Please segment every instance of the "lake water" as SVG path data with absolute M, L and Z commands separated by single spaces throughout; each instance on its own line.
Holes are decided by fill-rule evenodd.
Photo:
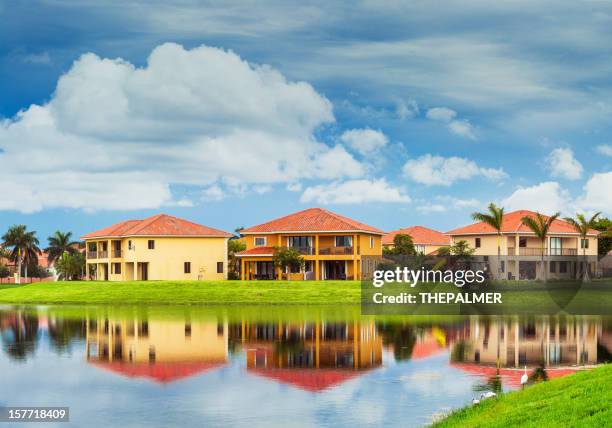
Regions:
M 423 426 L 441 414 L 470 403 L 484 391 L 504 391 L 519 387 L 525 364 L 528 370 L 554 378 L 610 360 L 612 351 L 612 319 L 597 317 L 495 318 L 429 317 L 381 318 L 361 316 L 358 307 L 207 307 L 47 307 L 0 307 L 0 406 L 70 406 L 71 423 L 57 426 L 115 427 L 222 426 Z

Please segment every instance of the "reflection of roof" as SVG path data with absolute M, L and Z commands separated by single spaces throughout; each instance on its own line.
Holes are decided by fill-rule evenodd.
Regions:
M 224 362 L 191 362 L 169 363 L 130 363 L 120 361 L 116 362 L 91 362 L 94 366 L 131 378 L 145 378 L 160 383 L 168 383 L 208 371 L 219 367 L 225 364 Z
M 489 377 L 497 375 L 498 371 L 496 367 L 482 365 L 471 363 L 450 363 L 454 367 L 472 374 L 484 377 Z M 499 374 L 503 383 L 513 387 L 518 387 L 521 385 L 520 380 L 525 370 L 521 368 L 499 368 Z M 580 368 L 545 368 L 547 374 L 550 379 L 564 376 L 575 373 L 581 370 Z M 533 372 L 533 369 L 528 369 L 527 373 L 530 377 Z
M 261 376 L 273 379 L 281 383 L 290 385 L 311 392 L 319 392 L 339 385 L 340 384 L 365 373 L 365 371 L 354 370 L 350 369 L 294 369 L 271 369 L 255 368 L 253 369 L 248 369 L 249 372 Z
M 525 210 L 519 210 L 505 214 L 503 218 L 502 233 L 514 233 L 521 232 L 534 234 L 527 226 L 523 225 L 521 220 L 523 216 L 536 217 L 536 212 Z M 492 234 L 497 232 L 491 226 L 483 222 L 479 222 L 452 230 L 446 233 L 448 235 L 477 234 Z M 560 219 L 556 219 L 552 224 L 548 233 L 572 234 L 577 236 L 578 234 L 572 225 Z M 589 235 L 596 235 L 600 233 L 590 228 Z M 547 219 L 549 217 L 543 216 Z
M 382 241 L 382 245 L 392 245 L 394 239 L 397 234 L 403 234 L 411 236 L 414 244 L 427 245 L 449 245 L 450 241 L 450 238 L 435 230 L 420 226 L 413 226 L 410 227 L 392 231 L 383 236 Z
M 260 247 L 254 247 L 250 249 L 242 251 L 239 252 L 234 255 L 238 256 L 271 256 L 273 255 L 275 251 L 274 247 L 264 246 Z
M 415 360 L 428 358 L 432 356 L 437 355 L 445 351 L 445 348 L 438 343 L 437 341 L 433 340 L 428 341 L 419 343 L 418 342 L 414 345 L 411 356 L 411 359 Z
M 241 230 L 241 234 L 262 233 L 289 232 L 365 232 L 382 235 L 385 233 L 381 230 L 327 210 L 319 208 L 311 208 L 287 215 L 259 225 L 254 226 Z
M 82 239 L 101 237 L 117 237 L 140 236 L 182 236 L 205 237 L 231 237 L 231 234 L 223 231 L 198 224 L 172 216 L 164 214 L 159 214 L 143 220 L 127 220 L 82 236 Z

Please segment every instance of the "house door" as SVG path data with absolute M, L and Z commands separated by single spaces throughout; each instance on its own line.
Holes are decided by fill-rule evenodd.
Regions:
M 346 261 L 324 261 L 326 274 L 325 279 L 332 280 L 346 280 Z
M 148 280 L 148 263 L 141 263 L 141 280 L 145 281 Z
M 104 280 L 107 281 L 109 280 L 109 265 L 107 264 L 104 269 Z

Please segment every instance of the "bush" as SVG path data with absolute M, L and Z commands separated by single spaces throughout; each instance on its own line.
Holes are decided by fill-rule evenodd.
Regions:
M 0 278 L 5 278 L 9 276 L 10 274 L 10 272 L 7 266 L 0 264 Z

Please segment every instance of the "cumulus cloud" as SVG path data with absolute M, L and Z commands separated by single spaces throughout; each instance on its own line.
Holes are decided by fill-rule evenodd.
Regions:
M 173 183 L 206 187 L 220 182 L 230 185 L 294 182 L 302 178 L 322 178 L 329 179 L 356 178 L 364 174 L 364 167 L 340 145 L 331 148 L 315 139 L 314 132 L 320 126 L 334 121 L 331 103 L 305 82 L 291 82 L 270 66 L 249 64 L 233 52 L 204 46 L 188 50 L 179 45 L 168 43 L 155 48 L 142 69 L 120 59 L 105 59 L 92 54 L 83 54 L 59 80 L 55 91 L 49 102 L 43 105 L 33 105 L 13 118 L 0 123 L 0 168 L 6 177 L 3 185 L 16 191 L 0 200 L 0 208 L 33 211 L 56 207 L 91 209 L 140 209 L 175 203 L 171 190 Z
M 455 209 L 474 208 L 482 206 L 482 202 L 474 198 L 466 199 L 457 198 L 446 195 L 444 196 L 437 196 L 432 199 L 419 201 L 417 208 L 418 211 L 425 213 L 440 212 L 444 212 Z
M 544 214 L 552 214 L 558 211 L 566 214 L 570 214 L 572 210 L 572 202 L 568 191 L 562 188 L 558 182 L 545 182 L 529 187 L 520 187 L 508 197 L 502 200 L 501 205 L 505 207 L 507 211 L 523 209 L 527 209 L 540 212 Z
M 594 174 L 586 183 L 583 189 L 583 196 L 579 198 L 578 203 L 583 210 L 592 212 L 595 211 L 601 211 L 608 215 L 612 214 L 612 193 L 610 190 L 612 187 L 612 170 L 611 172 L 599 173 Z
M 428 110 L 426 114 L 427 119 L 445 123 L 448 129 L 453 133 L 462 137 L 474 140 L 477 139 L 473 127 L 469 121 L 456 119 L 457 115 L 456 111 L 445 107 L 435 107 Z
M 300 200 L 303 204 L 312 202 L 320 204 L 353 204 L 377 202 L 392 203 L 409 203 L 410 199 L 403 189 L 391 185 L 384 179 L 379 179 L 369 180 L 364 179 L 360 180 L 336 181 L 331 183 L 312 186 L 305 189 Z
M 413 181 L 427 185 L 435 185 L 450 186 L 455 182 L 461 180 L 467 180 L 479 176 L 492 180 L 502 180 L 508 176 L 502 169 L 486 168 L 478 166 L 474 161 L 464 158 L 435 156 L 427 154 L 415 159 L 408 160 L 403 167 L 403 172 L 406 177 Z
M 296 183 L 288 183 L 286 187 L 286 190 L 292 192 L 300 192 L 302 189 L 302 184 L 298 182 L 294 182 Z
M 546 167 L 550 172 L 552 177 L 559 177 L 571 180 L 577 180 L 582 176 L 583 168 L 580 162 L 575 159 L 573 152 L 570 148 L 557 148 L 550 153 L 546 159 Z
M 597 152 L 603 155 L 612 157 L 612 145 L 604 144 L 606 145 L 600 145 L 596 147 Z
M 388 139 L 386 135 L 379 130 L 375 130 L 368 128 L 363 129 L 353 129 L 345 131 L 340 138 L 342 142 L 343 142 L 358 152 L 363 155 L 370 155 L 388 144 Z

